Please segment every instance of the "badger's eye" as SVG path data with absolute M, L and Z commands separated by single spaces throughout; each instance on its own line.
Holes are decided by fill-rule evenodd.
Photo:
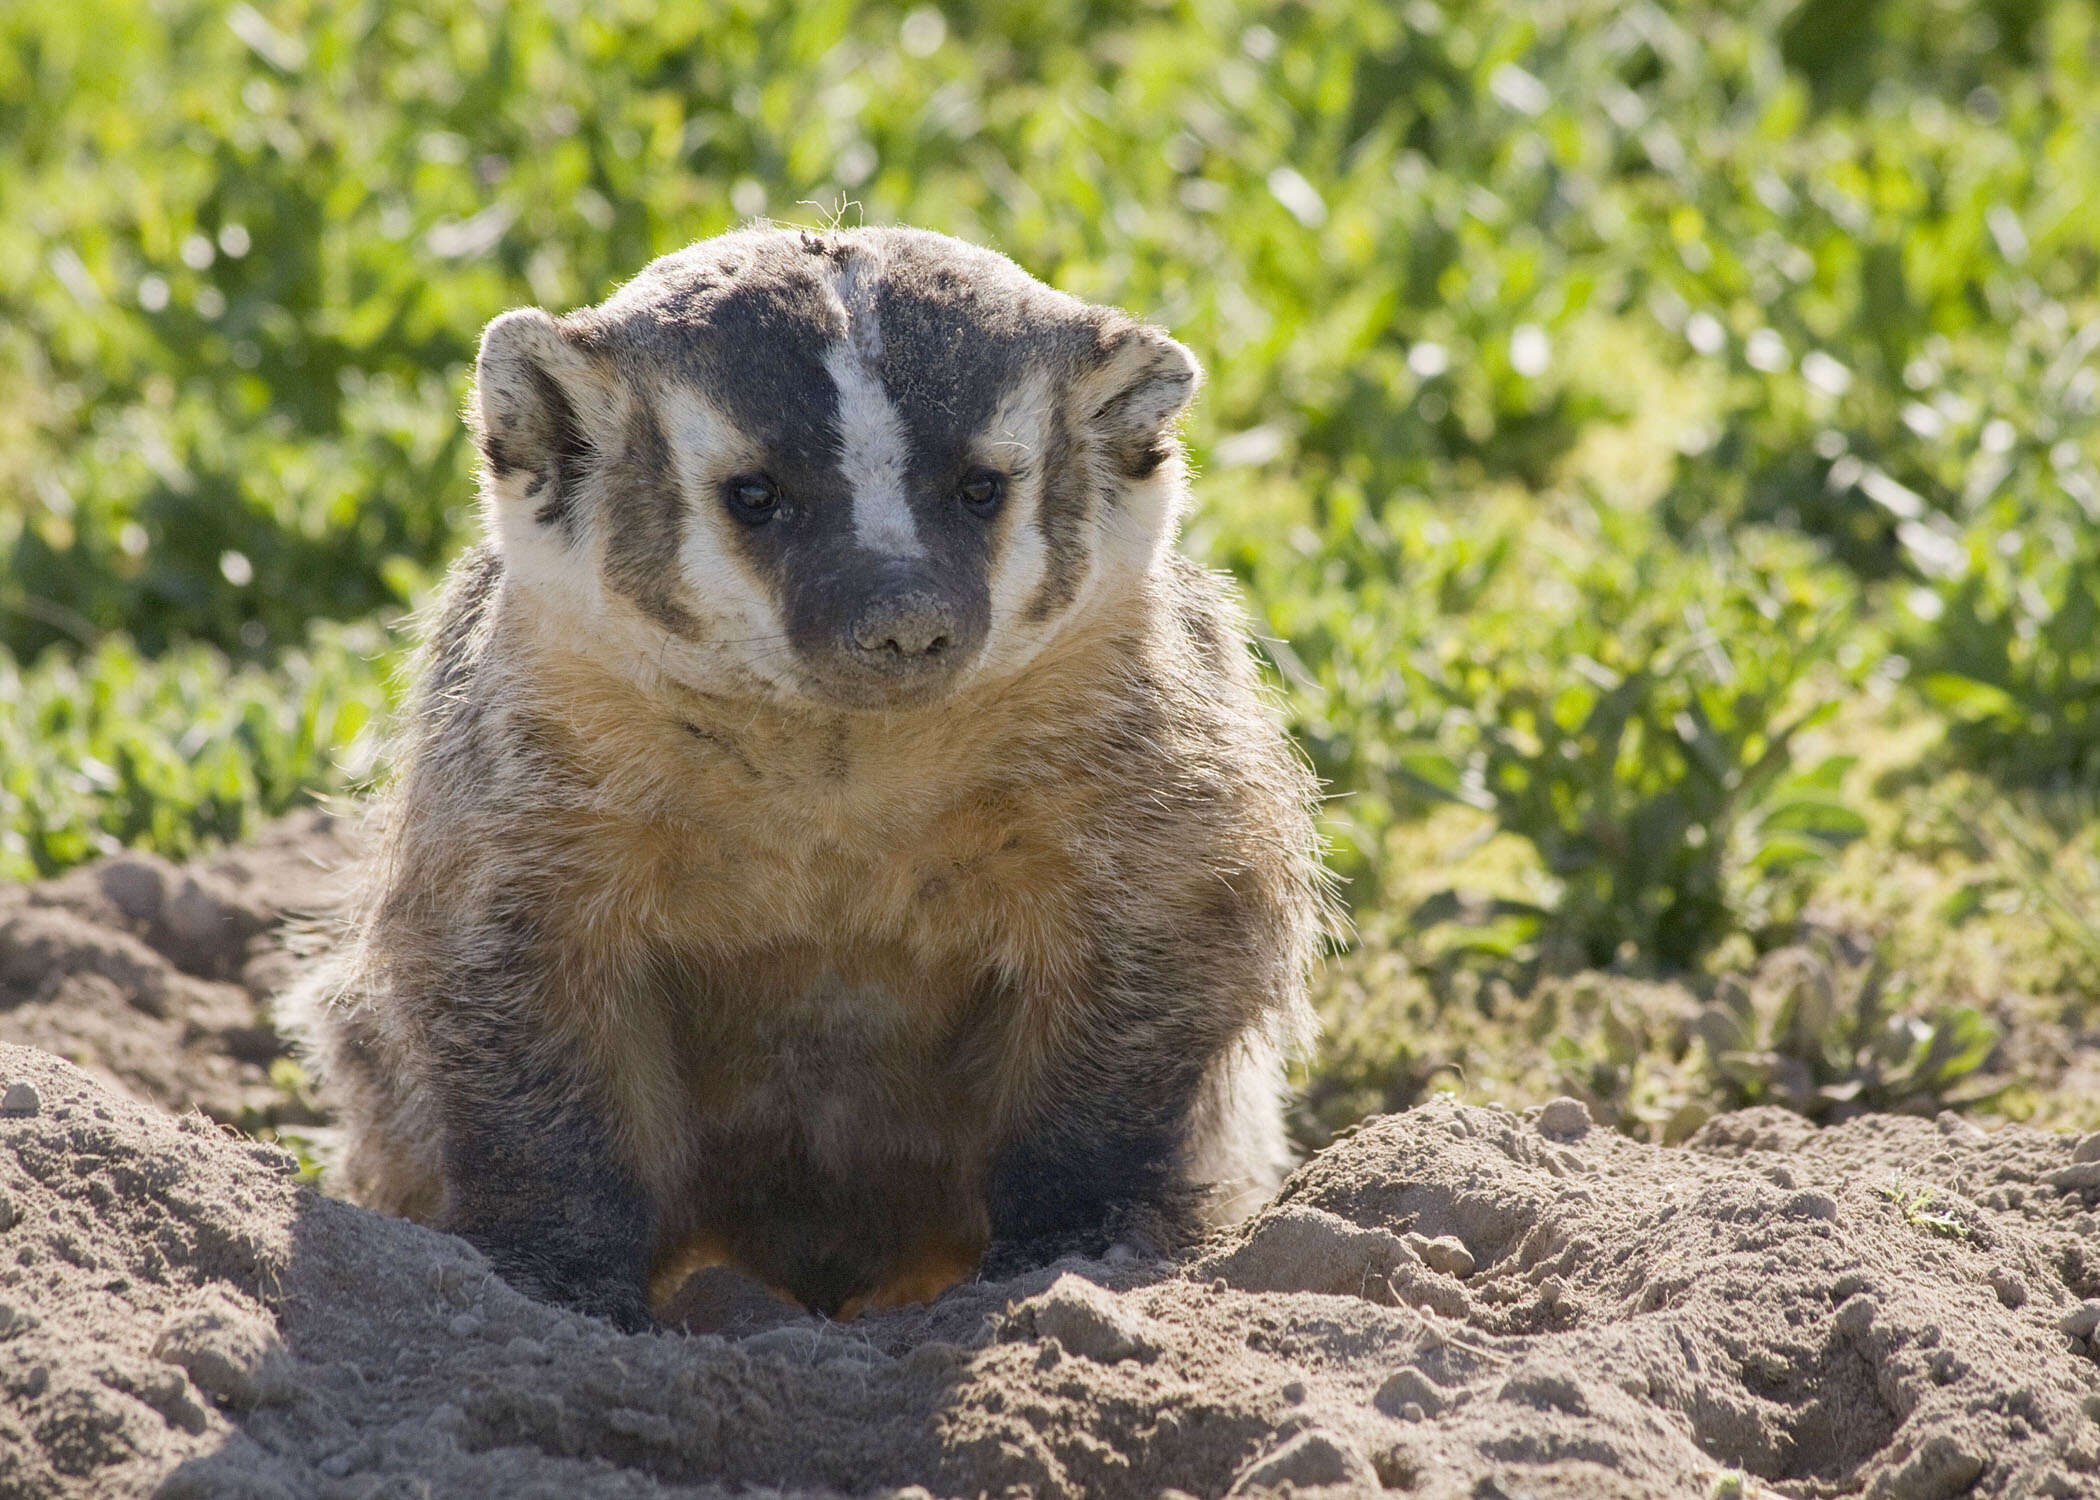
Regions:
M 740 476 L 729 480 L 725 487 L 728 508 L 737 519 L 751 525 L 763 524 L 776 512 L 779 502 L 779 488 L 770 476 L 757 474 Z
M 1004 495 L 1006 481 L 1005 476 L 990 470 L 977 470 L 966 476 L 958 487 L 958 496 L 968 508 L 979 515 L 989 515 L 996 509 Z

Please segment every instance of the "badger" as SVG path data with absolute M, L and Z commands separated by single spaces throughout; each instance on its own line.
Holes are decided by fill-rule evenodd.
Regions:
M 339 1181 L 352 1199 L 464 1235 L 519 1290 L 642 1329 L 688 1270 L 723 1263 L 828 1316 L 925 1300 L 970 1275 L 1081 1253 L 1167 1254 L 1258 1206 L 1287 1169 L 1283 1062 L 1308 1031 L 1307 975 L 1327 922 L 1309 772 L 1275 719 L 1230 588 L 1174 549 L 1189 486 L 1177 425 L 1201 378 L 1191 353 L 1160 330 L 1049 288 L 996 252 L 903 227 L 817 232 L 757 224 L 664 256 L 594 309 L 505 312 L 483 332 L 470 405 L 486 537 L 455 561 L 426 626 L 342 931 L 284 1009 L 345 1129 Z

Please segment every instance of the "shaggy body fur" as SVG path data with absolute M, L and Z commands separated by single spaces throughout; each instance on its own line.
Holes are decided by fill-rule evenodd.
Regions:
M 1185 482 L 1170 426 L 1194 382 L 1185 354 L 1153 332 L 1050 292 L 983 251 L 899 230 L 814 238 L 763 230 L 708 243 L 703 273 L 665 261 L 608 306 L 516 350 L 483 350 L 480 418 L 493 538 L 457 563 L 421 654 L 355 918 L 291 1006 L 348 1127 L 347 1186 L 366 1203 L 461 1231 L 524 1288 L 640 1325 L 651 1278 L 662 1292 L 690 1265 L 724 1260 L 826 1312 L 927 1296 L 977 1266 L 1123 1241 L 1163 1250 L 1255 1206 L 1284 1169 L 1279 1060 L 1304 1026 L 1303 986 L 1321 916 L 1307 774 L 1265 707 L 1225 588 L 1167 546 Z M 851 594 L 850 560 L 912 538 L 950 570 L 868 587 L 878 609 L 905 591 L 962 644 L 896 688 L 896 630 L 870 679 L 811 625 L 798 645 L 788 575 L 814 551 L 753 562 L 693 449 L 736 428 L 700 378 L 661 361 L 666 319 L 637 334 L 632 317 L 722 266 L 734 273 L 837 288 L 844 308 L 882 275 L 964 329 L 1004 317 L 1016 332 L 984 429 L 1019 453 L 1006 512 L 952 546 L 916 459 L 849 495 L 857 523 L 825 588 Z M 909 379 L 884 377 L 890 408 L 834 413 L 833 454 L 945 441 L 915 413 Z M 896 302 L 882 313 L 886 360 L 909 371 L 939 357 Z M 781 657 L 816 664 L 785 685 Z M 636 545 L 669 517 L 671 542 Z M 844 390 L 834 328 L 827 369 Z

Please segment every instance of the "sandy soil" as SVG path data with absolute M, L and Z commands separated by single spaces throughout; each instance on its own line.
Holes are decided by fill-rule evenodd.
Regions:
M 245 1126 L 310 1125 L 317 1119 L 270 1083 L 269 1069 L 287 1050 L 267 1021 L 265 1002 L 291 975 L 293 963 L 279 934 L 284 918 L 326 912 L 351 849 L 342 823 L 317 810 L 278 822 L 247 846 L 181 868 L 151 854 L 125 852 L 32 887 L 0 887 L 0 1040 L 36 1046 L 76 1063 L 100 1081 L 171 1111 L 200 1109 L 214 1119 Z
M 0 900 L 0 1035 L 65 1054 L 0 1044 L 0 1497 L 656 1496 L 737 1493 L 1103 1496 L 1401 1493 L 1451 1497 L 2100 1495 L 2100 1140 L 1873 1116 L 1820 1132 L 1777 1110 L 1724 1116 L 1679 1149 L 1651 1148 L 1594 1128 L 1571 1100 L 1517 1114 L 1440 1103 L 1371 1121 L 1315 1159 L 1241 1233 L 1183 1264 L 1065 1263 L 1012 1281 L 966 1285 L 933 1306 L 833 1326 L 796 1314 L 725 1272 L 702 1273 L 672 1307 L 687 1331 L 635 1337 L 519 1297 L 459 1241 L 335 1202 L 297 1182 L 291 1157 L 212 1122 L 284 1112 L 266 1075 L 277 1046 L 255 1006 L 280 973 L 269 933 L 280 909 L 321 899 L 315 851 L 337 835 L 309 821 L 233 858 L 185 872 L 132 855 Z

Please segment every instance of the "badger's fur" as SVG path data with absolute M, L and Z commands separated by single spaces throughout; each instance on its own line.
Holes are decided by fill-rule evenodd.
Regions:
M 355 916 L 288 1007 L 347 1126 L 346 1189 L 369 1205 L 456 1229 L 520 1287 L 637 1325 L 682 1268 L 723 1260 L 827 1313 L 926 1297 L 976 1267 L 1122 1243 L 1164 1250 L 1257 1204 L 1285 1167 L 1280 1059 L 1306 1026 L 1305 980 L 1323 915 L 1307 773 L 1266 710 L 1227 588 L 1171 549 L 1187 486 L 1175 426 L 1199 379 L 1189 353 L 1159 331 L 1048 289 L 996 254 L 922 231 L 799 232 L 759 226 L 664 256 L 601 306 L 558 319 L 532 309 L 498 317 L 483 335 L 475 404 L 488 538 L 455 565 L 417 663 Z

